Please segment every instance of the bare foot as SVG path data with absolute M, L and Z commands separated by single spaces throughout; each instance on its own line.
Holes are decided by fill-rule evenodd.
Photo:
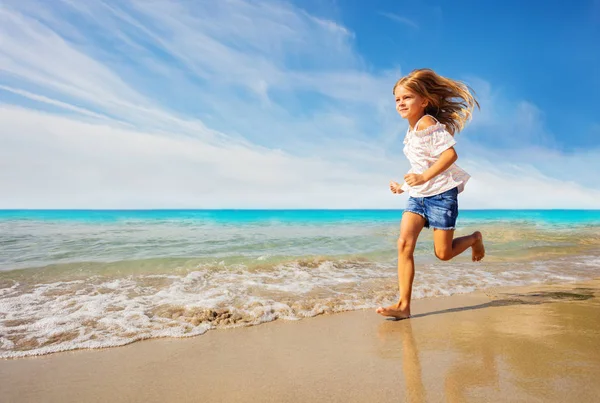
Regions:
M 478 231 L 477 231 L 472 235 L 475 235 L 477 239 L 475 243 L 473 244 L 472 249 L 472 260 L 475 262 L 480 261 L 485 255 L 485 247 L 484 247 L 482 234 Z
M 376 313 L 381 314 L 379 315 L 393 317 L 399 319 L 406 319 L 410 317 L 410 307 L 406 305 L 407 306 L 401 306 L 399 302 L 398 304 L 391 305 L 387 307 L 381 307 L 377 308 Z

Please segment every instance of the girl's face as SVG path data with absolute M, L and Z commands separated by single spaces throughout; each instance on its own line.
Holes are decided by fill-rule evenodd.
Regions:
M 396 105 L 396 109 L 402 118 L 410 120 L 415 118 L 419 118 L 423 115 L 428 102 L 425 98 L 406 87 L 400 85 L 396 87 L 394 92 Z

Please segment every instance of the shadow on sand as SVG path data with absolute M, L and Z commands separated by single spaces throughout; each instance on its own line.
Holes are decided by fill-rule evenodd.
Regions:
M 516 305 L 535 305 L 560 301 L 581 301 L 590 299 L 595 297 L 594 292 L 596 290 L 589 288 L 576 288 L 571 291 L 541 291 L 517 294 L 504 294 L 505 298 L 496 299 L 486 303 L 476 305 L 446 309 L 437 311 L 411 315 L 411 319 L 419 318 L 434 315 L 442 314 L 494 307 L 502 307 Z M 405 320 L 403 319 L 389 318 L 386 320 L 396 321 Z

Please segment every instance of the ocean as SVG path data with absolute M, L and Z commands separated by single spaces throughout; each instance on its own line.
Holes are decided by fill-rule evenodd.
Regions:
M 255 325 L 277 319 L 296 320 L 321 314 L 372 308 L 398 300 L 396 246 L 402 210 L 147 210 L 143 211 L 61 210 L 0 210 L 0 357 L 7 358 L 46 354 L 65 350 L 117 346 L 148 338 L 197 336 L 213 329 Z M 600 276 L 600 210 L 461 210 L 455 235 L 462 236 L 480 229 L 487 247 L 484 261 L 472 263 L 469 251 L 447 263 L 434 258 L 431 230 L 423 230 L 415 252 L 416 273 L 412 298 L 436 297 L 506 286 L 585 280 Z

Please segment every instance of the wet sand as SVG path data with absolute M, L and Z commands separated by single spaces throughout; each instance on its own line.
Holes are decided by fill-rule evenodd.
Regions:
M 195 338 L 149 340 L 122 347 L 99 350 L 83 350 L 22 359 L 0 360 L 0 401 L 5 402 L 318 402 L 465 402 L 562 402 L 567 401 L 594 402 L 600 393 L 600 279 L 584 283 L 500 289 L 466 295 L 414 301 L 412 319 L 400 321 L 386 319 L 369 310 L 322 316 L 298 321 L 279 321 L 254 327 L 212 331 Z

